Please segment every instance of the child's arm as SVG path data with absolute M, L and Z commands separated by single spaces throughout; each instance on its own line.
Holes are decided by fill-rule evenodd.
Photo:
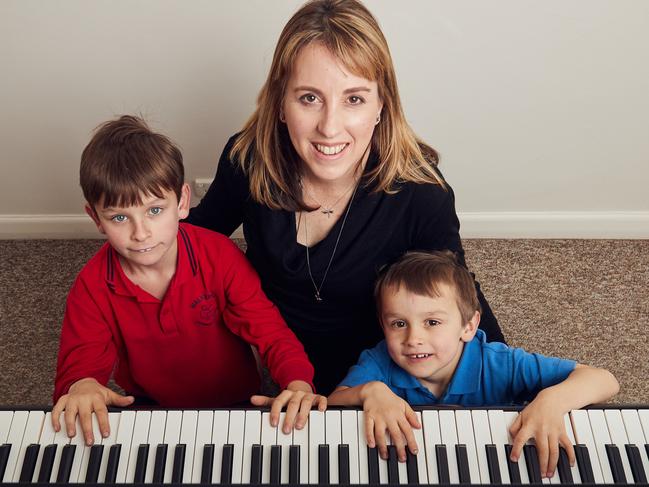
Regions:
M 281 392 L 277 397 L 271 397 L 259 395 L 252 396 L 250 400 L 254 406 L 271 407 L 270 416 L 270 421 L 272 426 L 277 426 L 279 422 L 280 413 L 285 406 L 286 408 L 286 414 L 282 429 L 284 433 L 289 434 L 294 425 L 296 429 L 302 429 L 307 422 L 311 409 L 315 404 L 319 411 L 324 411 L 327 406 L 327 398 L 321 395 L 315 394 L 310 385 L 306 382 L 298 380 L 294 380 L 288 384 L 286 389 Z
M 134 396 L 123 396 L 102 385 L 93 378 L 84 378 L 72 384 L 67 394 L 62 395 L 52 409 L 52 424 L 56 432 L 60 431 L 60 415 L 64 411 L 66 430 L 69 437 L 74 437 L 76 433 L 76 416 L 78 415 L 84 438 L 87 445 L 92 445 L 94 441 L 92 422 L 92 412 L 96 414 L 99 429 L 103 437 L 107 437 L 109 433 L 109 427 L 107 406 L 127 407 L 134 402 Z
M 339 386 L 328 398 L 329 404 L 348 406 L 363 405 L 366 436 L 368 447 L 377 446 L 382 458 L 387 459 L 388 455 L 386 443 L 386 430 L 389 434 L 393 444 L 396 446 L 399 460 L 406 461 L 406 445 L 413 454 L 417 454 L 418 448 L 412 428 L 422 428 L 415 413 L 407 402 L 393 393 L 387 385 L 379 381 L 374 381 L 353 387 Z
M 509 430 L 513 438 L 511 460 L 518 461 L 522 448 L 529 438 L 534 438 L 538 451 L 540 468 L 542 475 L 552 476 L 557 465 L 559 454 L 559 445 L 564 446 L 572 466 L 575 460 L 574 450 L 565 430 L 564 415 L 571 410 L 608 400 L 618 392 L 619 384 L 613 375 L 606 370 L 578 364 L 563 382 L 540 391 L 536 397 L 520 414 Z

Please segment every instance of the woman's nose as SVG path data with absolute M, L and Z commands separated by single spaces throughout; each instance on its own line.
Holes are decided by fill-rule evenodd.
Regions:
M 335 137 L 340 132 L 340 128 L 342 125 L 341 114 L 337 107 L 330 105 L 326 105 L 321 112 L 321 116 L 318 125 L 318 131 L 325 137 L 330 139 Z

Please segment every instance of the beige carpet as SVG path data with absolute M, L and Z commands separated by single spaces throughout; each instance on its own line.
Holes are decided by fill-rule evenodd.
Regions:
M 645 339 L 649 324 L 649 240 L 465 240 L 467 258 L 496 314 L 510 344 L 545 353 L 573 358 L 585 363 L 605 367 L 613 372 L 621 383 L 621 391 L 614 402 L 629 404 L 649 404 L 649 367 Z M 95 240 L 32 240 L 28 241 L 0 241 L 0 406 L 42 406 L 50 403 L 60 326 L 67 292 L 76 274 L 102 242 Z

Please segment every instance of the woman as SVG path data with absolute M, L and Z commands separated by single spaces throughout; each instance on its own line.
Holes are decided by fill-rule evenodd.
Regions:
M 331 392 L 362 351 L 382 339 L 372 299 L 372 286 L 379 269 L 408 250 L 451 249 L 464 261 L 453 193 L 437 169 L 437 152 L 418 140 L 405 120 L 399 97 L 393 65 L 385 38 L 372 14 L 356 0 L 315 0 L 304 5 L 287 23 L 278 41 L 268 77 L 259 95 L 257 108 L 240 133 L 231 138 L 223 151 L 214 182 L 198 206 L 191 211 L 188 221 L 229 235 L 242 223 L 247 244 L 247 255 L 259 273 L 265 290 L 305 347 L 316 371 L 315 385 L 321 395 Z M 503 340 L 502 332 L 478 287 L 483 313 L 482 327 L 490 340 Z

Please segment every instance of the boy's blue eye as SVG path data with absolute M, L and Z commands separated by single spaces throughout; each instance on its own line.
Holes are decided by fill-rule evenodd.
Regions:
M 125 215 L 116 215 L 111 218 L 112 221 L 119 223 L 126 221 L 126 219 L 127 219 Z
M 162 208 L 160 207 L 154 207 L 150 209 L 150 213 L 153 215 L 157 215 L 161 213 L 162 212 Z

